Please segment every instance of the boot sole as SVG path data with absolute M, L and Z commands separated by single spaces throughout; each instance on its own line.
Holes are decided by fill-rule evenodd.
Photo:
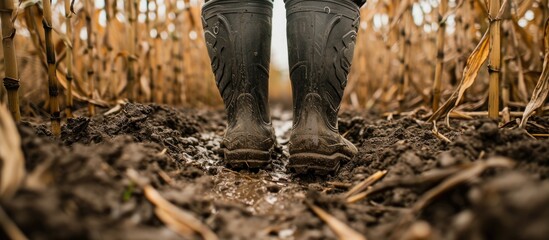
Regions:
M 270 164 L 271 155 L 271 151 L 265 151 L 250 149 L 239 149 L 237 150 L 225 150 L 224 154 L 225 160 L 227 167 L 234 169 L 255 169 L 262 168 Z
M 327 175 L 336 173 L 339 169 L 340 165 L 342 161 L 349 161 L 352 159 L 350 157 L 340 153 L 336 153 L 331 155 L 326 155 L 315 153 L 301 153 L 297 154 L 293 154 L 290 156 L 289 163 L 287 167 L 291 172 L 299 174 L 304 174 Z

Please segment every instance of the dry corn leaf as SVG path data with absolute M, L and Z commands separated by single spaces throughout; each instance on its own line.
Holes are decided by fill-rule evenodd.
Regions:
M 311 203 L 307 202 L 307 204 L 316 215 L 327 224 L 340 240 L 366 240 L 366 237 L 352 229 L 344 223 L 339 220 L 322 209 Z
M 489 1 L 480 0 L 476 0 L 476 1 L 480 7 L 480 11 L 481 9 L 482 11 L 486 17 L 487 15 L 488 17 Z
M 489 41 L 489 30 L 484 35 L 479 44 L 472 53 L 468 59 L 465 68 L 463 72 L 463 76 L 462 80 L 458 89 L 458 93 L 456 101 L 454 105 L 457 106 L 461 100 L 466 90 L 471 87 L 474 82 L 475 81 L 479 71 L 484 63 L 487 59 L 490 51 L 489 46 L 490 46 Z
M 549 32 L 549 19 L 547 19 L 545 23 L 545 34 L 544 38 L 545 50 L 545 54 L 542 74 L 541 75 L 534 90 L 532 97 L 525 110 L 520 125 L 521 128 L 524 128 L 528 120 L 532 115 L 536 109 L 542 107 L 549 93 Z
M 487 30 L 480 42 L 468 58 L 466 66 L 464 70 L 462 79 L 456 90 L 444 104 L 432 115 L 428 121 L 431 122 L 435 121 L 447 114 L 457 107 L 463 96 L 466 90 L 472 86 L 476 79 L 479 71 L 484 63 L 487 59 L 489 55 L 489 31 Z
M 182 224 L 180 224 L 178 219 L 173 216 L 174 215 L 160 208 L 156 208 L 155 211 L 156 216 L 163 222 L 173 231 L 187 239 L 193 239 L 195 236 L 195 232 L 191 228 L 186 225 Z
M 72 95 L 77 99 L 86 102 L 94 103 L 93 104 L 98 106 L 105 107 L 109 106 L 109 103 L 99 98 L 93 99 L 86 97 L 88 93 L 87 93 L 83 91 L 79 89 L 81 88 L 73 88 Z M 69 84 L 65 73 L 64 73 L 59 70 L 57 70 L 57 78 L 59 83 L 62 88 L 67 89 Z M 73 83 L 74 85 L 74 80 Z
M 24 1 L 20 1 L 19 4 L 18 8 L 21 10 L 23 10 L 28 7 L 35 6 L 33 5 L 41 4 L 42 1 L 40 0 L 22 0 Z
M 0 199 L 10 199 L 21 185 L 25 176 L 25 165 L 24 156 L 21 147 L 20 137 L 16 126 L 12 118 L 10 113 L 4 105 L 0 105 L 0 161 L 1 165 L 0 174 Z

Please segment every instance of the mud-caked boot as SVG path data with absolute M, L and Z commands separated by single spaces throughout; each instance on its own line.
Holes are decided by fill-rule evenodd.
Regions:
M 268 85 L 271 43 L 272 13 L 272 0 L 210 0 L 205 3 L 202 12 L 203 25 L 205 33 L 205 39 L 217 85 L 225 105 L 228 121 L 228 125 L 222 145 L 226 163 L 229 167 L 238 168 L 260 168 L 269 164 L 272 151 L 275 145 L 276 141 L 270 118 L 268 104 Z
M 286 0 L 287 18 L 287 28 L 289 51 L 290 71 L 293 93 L 294 116 L 293 129 L 290 138 L 289 148 L 290 154 L 289 169 L 298 173 L 313 172 L 317 174 L 328 174 L 337 171 L 342 161 L 347 161 L 353 158 L 358 152 L 356 147 L 339 134 L 337 117 L 352 60 L 359 21 L 359 1 L 345 0 Z

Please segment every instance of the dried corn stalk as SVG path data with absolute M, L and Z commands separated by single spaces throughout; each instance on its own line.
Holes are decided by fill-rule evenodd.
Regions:
M 66 27 L 66 35 L 70 44 L 67 44 L 66 63 L 67 67 L 66 74 L 67 83 L 66 102 L 66 106 L 65 111 L 68 118 L 72 118 L 73 116 L 72 112 L 74 107 L 73 102 L 73 59 L 73 49 L 72 45 L 73 39 L 72 20 L 73 14 L 71 11 L 71 4 L 70 0 L 64 0 L 65 21 Z
M 443 72 L 444 60 L 445 35 L 446 33 L 446 23 L 443 17 L 446 13 L 448 9 L 448 0 L 441 0 L 439 10 L 439 28 L 437 34 L 437 48 L 435 76 L 433 90 L 433 98 L 432 109 L 434 113 L 439 107 L 440 101 L 441 85 Z
M 0 15 L 2 27 L 2 42 L 4 57 L 4 64 L 5 76 L 3 82 L 8 94 L 8 103 L 9 109 L 16 122 L 19 122 L 21 117 L 19 106 L 19 76 L 15 48 L 14 40 L 16 32 L 14 25 L 15 18 L 13 16 L 15 12 L 15 7 L 12 0 L 2 0 L 0 3 Z
M 501 15 L 499 14 L 502 4 L 502 0 L 490 0 L 489 10 L 490 32 L 490 47 L 489 64 L 488 68 L 490 76 L 489 89 L 489 100 L 488 105 L 489 117 L 495 119 L 499 118 L 499 94 L 500 88 L 499 88 L 501 73 Z
M 52 17 L 51 0 L 44 0 L 43 3 L 44 16 L 43 17 L 43 23 L 45 34 L 46 50 L 48 69 L 48 80 L 50 101 L 51 127 L 52 132 L 55 136 L 59 136 L 61 134 L 60 115 L 59 98 L 58 100 L 59 90 L 59 86 L 57 78 L 56 61 L 56 55 L 53 40 L 53 24 Z

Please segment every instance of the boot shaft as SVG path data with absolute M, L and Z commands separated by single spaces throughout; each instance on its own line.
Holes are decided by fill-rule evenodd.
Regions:
M 268 84 L 270 61 L 272 18 L 272 0 L 249 0 L 245 1 L 229 0 L 209 0 L 204 6 L 202 12 L 202 18 L 206 42 L 217 86 L 225 104 L 228 116 L 229 124 L 234 123 L 239 110 L 237 100 L 241 94 L 251 94 L 257 103 L 259 111 L 258 116 L 265 122 L 269 122 L 268 103 Z
M 360 14 L 358 5 L 351 0 L 286 0 L 288 45 L 289 49 L 290 75 L 292 83 L 294 106 L 294 126 L 299 123 L 303 111 L 314 108 L 316 112 L 325 116 L 328 127 L 337 130 L 337 114 L 347 82 L 347 78 L 352 62 Z M 306 98 L 312 94 L 323 99 L 322 106 L 306 106 Z

